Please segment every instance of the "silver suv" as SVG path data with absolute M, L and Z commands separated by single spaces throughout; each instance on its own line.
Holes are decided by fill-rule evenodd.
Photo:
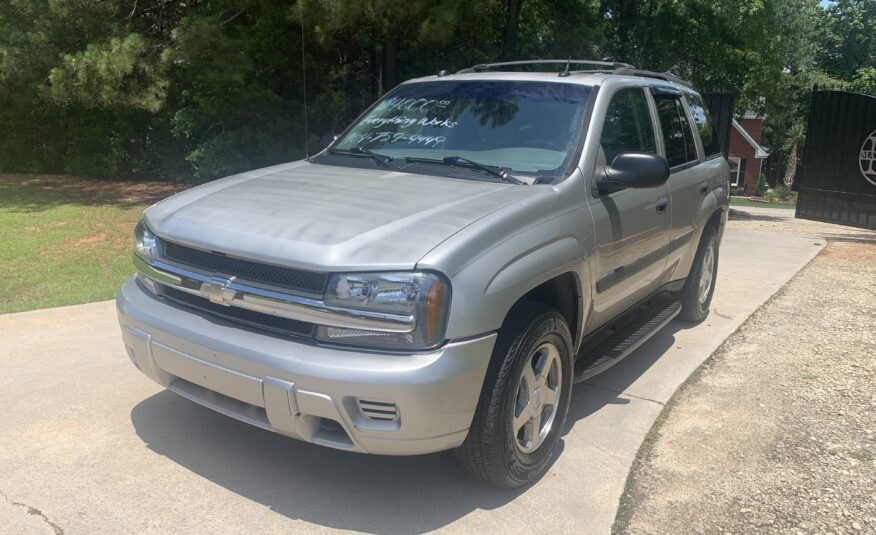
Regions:
M 565 427 L 573 383 L 591 377 L 619 361 L 675 316 L 697 322 L 708 314 L 717 268 L 718 250 L 728 211 L 728 168 L 701 96 L 672 75 L 637 70 L 626 64 L 565 61 L 485 65 L 405 82 L 379 100 L 323 151 L 309 159 L 244 173 L 185 191 L 149 208 L 136 229 L 134 259 L 137 272 L 121 289 L 117 302 L 124 343 L 135 366 L 159 384 L 195 402 L 259 427 L 312 443 L 357 452 L 405 456 L 452 449 L 466 471 L 496 486 L 515 487 L 541 476 Z M 563 72 L 535 72 L 558 62 Z

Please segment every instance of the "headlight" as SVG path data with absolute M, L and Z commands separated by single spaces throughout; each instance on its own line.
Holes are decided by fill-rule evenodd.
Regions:
M 134 253 L 141 258 L 148 261 L 158 257 L 158 241 L 154 234 L 147 228 L 142 218 L 137 225 L 134 232 Z
M 412 316 L 417 324 L 412 332 L 404 333 L 320 326 L 316 334 L 319 339 L 336 343 L 391 349 L 425 349 L 439 345 L 444 340 L 445 322 L 450 300 L 450 285 L 438 274 L 417 272 L 367 273 L 334 275 L 330 280 L 325 298 L 326 305 L 381 313 Z

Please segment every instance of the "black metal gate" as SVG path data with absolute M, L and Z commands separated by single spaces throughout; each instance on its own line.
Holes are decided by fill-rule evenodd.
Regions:
M 816 91 L 813 94 L 805 148 L 802 164 L 802 172 L 798 173 L 799 191 L 796 212 L 796 217 L 843 224 L 860 228 L 876 229 L 876 97 L 847 91 Z
M 708 109 L 719 138 L 720 146 L 725 156 L 728 155 L 735 99 L 733 94 L 728 92 L 702 92 L 701 94 Z

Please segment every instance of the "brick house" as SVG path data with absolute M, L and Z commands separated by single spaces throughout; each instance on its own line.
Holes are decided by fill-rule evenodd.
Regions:
M 762 136 L 764 119 L 748 112 L 738 120 L 733 118 L 730 141 L 728 160 L 730 165 L 731 179 L 731 188 L 745 195 L 754 195 L 758 179 L 761 172 L 763 161 L 769 154 L 768 150 L 760 144 Z

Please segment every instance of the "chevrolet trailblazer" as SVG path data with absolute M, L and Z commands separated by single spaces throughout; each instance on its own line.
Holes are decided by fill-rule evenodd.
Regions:
M 134 365 L 157 383 L 197 403 L 256 426 L 319 445 L 365 453 L 403 455 L 452 450 L 467 472 L 498 487 L 517 487 L 543 475 L 566 422 L 573 384 L 608 369 L 676 316 L 695 322 L 707 316 L 715 285 L 719 246 L 728 212 L 728 169 L 702 97 L 673 75 L 638 70 L 626 64 L 582 61 L 544 61 L 490 64 L 405 82 L 381 98 L 322 152 L 305 160 L 243 173 L 182 192 L 149 208 L 135 230 L 135 275 L 122 287 L 117 303 L 124 344 Z

